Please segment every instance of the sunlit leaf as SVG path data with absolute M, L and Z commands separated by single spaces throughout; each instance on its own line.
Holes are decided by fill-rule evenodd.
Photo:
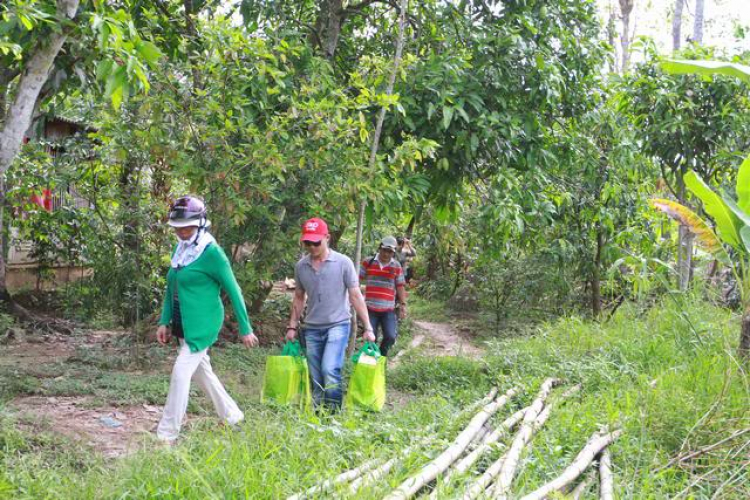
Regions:
M 140 54 L 147 64 L 152 66 L 156 64 L 163 54 L 161 52 L 156 45 L 148 41 L 139 41 L 136 46 L 136 51 Z
M 675 74 L 689 74 L 712 75 L 717 74 L 736 77 L 750 84 L 750 67 L 739 64 L 720 61 L 711 61 L 707 60 L 703 61 L 671 60 L 666 60 L 661 65 L 664 71 Z
M 697 243 L 708 252 L 723 262 L 728 263 L 729 261 L 728 255 L 720 240 L 707 223 L 690 209 L 674 201 L 666 199 L 653 199 L 649 202 L 653 207 L 661 211 L 687 228 L 689 232 L 695 235 Z
M 747 252 L 750 252 L 750 226 L 746 226 L 741 229 L 740 234 L 744 245 Z
M 738 219 L 727 206 L 720 196 L 715 192 L 694 172 L 691 171 L 686 174 L 684 179 L 687 187 L 694 194 L 703 202 L 704 209 L 716 222 L 718 233 L 725 242 L 734 247 L 740 249 L 741 247 L 739 232 L 742 225 Z
M 726 195 L 721 198 L 727 206 L 732 212 L 739 220 L 744 226 L 750 226 L 750 214 L 745 211 L 741 209 L 735 201 Z
M 736 191 L 739 207 L 747 213 L 750 213 L 750 156 L 748 156 L 741 165 L 738 172 L 736 183 Z

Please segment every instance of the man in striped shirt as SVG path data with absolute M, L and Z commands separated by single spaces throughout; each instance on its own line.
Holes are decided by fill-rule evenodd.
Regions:
M 381 241 L 377 254 L 371 258 L 363 261 L 360 267 L 360 280 L 365 286 L 365 299 L 372 328 L 377 338 L 379 329 L 382 329 L 383 337 L 380 346 L 381 354 L 386 355 L 395 342 L 397 336 L 396 299 L 398 299 L 399 307 L 399 319 L 403 319 L 406 315 L 406 303 L 405 280 L 402 267 L 394 257 L 397 245 L 396 239 L 392 236 L 387 236 Z

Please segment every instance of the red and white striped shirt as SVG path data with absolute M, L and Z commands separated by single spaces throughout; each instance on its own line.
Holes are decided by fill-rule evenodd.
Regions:
M 382 264 L 375 255 L 375 257 L 362 262 L 360 268 L 360 281 L 365 284 L 365 299 L 368 310 L 376 312 L 382 312 L 393 311 L 395 308 L 396 291 L 398 287 L 404 287 L 405 283 L 403 270 L 399 262 L 393 259 L 387 264 Z

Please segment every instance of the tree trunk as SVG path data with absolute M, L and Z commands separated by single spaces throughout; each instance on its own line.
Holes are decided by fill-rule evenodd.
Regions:
M 705 4 L 704 0 L 696 0 L 695 7 L 695 14 L 693 34 L 692 41 L 698 44 L 698 45 L 702 45 L 703 37 L 704 12 L 705 8 Z
M 7 111 L 0 133 L 0 177 L 3 177 L 12 164 L 21 148 L 25 132 L 29 129 L 36 104 L 42 89 L 47 80 L 54 61 L 66 40 L 69 32 L 65 27 L 52 32 L 48 39 L 39 44 L 35 50 L 30 55 L 24 71 L 20 76 L 18 83 L 16 94 Z M 6 285 L 6 265 L 4 251 L 0 252 L 0 301 L 10 306 L 12 310 L 21 312 L 22 308 L 13 303 Z M 75 16 L 80 0 L 58 0 L 57 5 L 57 18 L 72 20 Z M 0 197 L 0 203 L 5 204 L 5 187 L 3 182 Z M 0 232 L 4 229 L 0 221 Z
M 597 223 L 596 244 L 596 249 L 594 257 L 591 284 L 592 315 L 595 319 L 600 317 L 601 313 L 601 279 L 600 272 L 602 256 L 602 252 L 604 244 L 604 237 L 602 228 L 600 223 Z
M 404 42 L 404 35 L 406 20 L 406 14 L 407 0 L 401 0 L 400 4 L 399 27 L 399 31 L 393 63 L 393 67 L 391 72 L 385 94 L 392 95 L 396 78 L 401 60 Z M 382 129 L 387 109 L 385 104 L 381 109 L 377 119 L 375 131 L 372 141 L 368 167 L 368 171 L 374 171 L 376 163 Z M 362 242 L 365 212 L 366 208 L 366 198 L 360 202 L 356 236 L 355 265 L 358 266 L 362 258 Z M 352 331 L 348 347 L 349 355 L 353 352 L 355 346 L 356 334 L 356 314 L 352 315 Z
M 321 0 L 320 5 L 320 10 L 315 25 L 315 39 L 312 40 L 314 45 L 318 47 L 324 57 L 332 61 L 336 51 L 344 18 L 343 0 Z
M 194 0 L 183 0 L 184 13 L 186 29 L 189 39 L 188 47 L 189 51 L 188 55 L 188 59 L 190 63 L 193 80 L 193 92 L 203 88 L 201 77 L 197 62 L 200 58 L 199 52 L 201 48 L 198 34 L 194 20 L 196 16 Z
M 5 123 L 5 119 L 7 102 L 6 93 L 7 95 L 7 88 L 0 84 L 0 129 L 3 125 Z
M 33 113 L 37 99 L 48 77 L 55 59 L 67 38 L 67 29 L 61 29 L 52 33 L 49 38 L 39 45 L 28 60 L 24 73 L 21 75 L 16 95 L 8 111 L 4 125 L 0 134 L 0 175 L 4 174 L 13 162 L 21 147 L 24 135 L 30 126 Z M 57 12 L 60 18 L 73 19 L 79 4 L 79 0 L 58 0 Z
M 5 187 L 4 176 L 0 175 L 0 304 L 4 304 L 9 305 L 13 303 L 12 299 L 8 291 L 6 281 L 6 263 L 5 258 L 7 246 L 4 221 L 5 209 L 5 196 L 6 192 Z
M 750 305 L 747 305 L 744 311 L 741 322 L 741 333 L 738 352 L 739 352 L 739 357 L 743 359 L 748 359 L 750 356 Z
M 330 239 L 329 244 L 332 249 L 337 250 L 338 248 L 338 244 L 346 229 L 347 225 L 342 225 L 330 231 Z M 355 265 L 359 265 L 356 263 L 355 261 Z
M 257 316 L 261 311 L 267 298 L 270 294 L 273 288 L 273 282 L 269 280 L 264 280 L 259 283 L 259 286 L 255 296 L 250 303 L 248 307 L 248 313 L 253 317 Z
M 462 283 L 463 279 L 463 273 L 464 261 L 462 253 L 459 251 L 456 252 L 456 258 L 454 262 L 455 276 L 454 282 L 451 293 L 451 297 L 455 295 Z
M 423 211 L 424 207 L 420 205 L 416 209 L 414 213 L 411 218 L 406 230 L 404 236 L 405 237 L 411 240 L 417 223 L 418 223 L 421 218 Z
M 680 291 L 686 291 L 689 287 L 691 278 L 692 264 L 693 236 L 684 225 L 680 225 L 678 233 L 678 254 L 677 258 L 678 286 Z M 684 168 L 680 167 L 677 171 L 677 187 L 678 201 L 682 204 L 686 204 L 686 188 L 684 182 Z
M 682 15 L 684 3 L 685 0 L 675 0 L 675 6 L 672 24 L 673 51 L 679 51 L 681 44 L 681 35 Z
M 634 0 L 619 0 L 622 19 L 621 45 L 622 51 L 621 73 L 625 73 L 628 69 L 630 53 L 630 19 L 634 4 Z
M 122 294 L 137 297 L 137 288 L 140 282 L 139 271 L 136 261 L 138 257 L 139 215 L 139 204 L 137 198 L 138 167 L 137 161 L 129 155 L 122 164 L 119 180 L 119 190 L 121 198 L 120 214 L 122 226 L 122 239 L 125 264 L 129 269 L 123 277 L 122 288 Z M 123 325 L 133 325 L 136 321 L 138 304 L 131 300 L 123 301 Z

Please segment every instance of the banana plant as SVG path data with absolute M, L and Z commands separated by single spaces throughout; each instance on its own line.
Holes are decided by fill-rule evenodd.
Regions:
M 702 202 L 704 211 L 712 218 L 716 226 L 716 233 L 711 227 L 708 222 L 684 205 L 672 200 L 658 198 L 651 200 L 651 205 L 686 227 L 695 237 L 697 244 L 731 269 L 739 286 L 741 299 L 744 309 L 740 342 L 740 355 L 747 356 L 750 352 L 750 155 L 740 167 L 736 185 L 736 200 L 725 194 L 721 195 L 714 191 L 692 170 L 685 175 L 685 186 Z
M 736 199 L 716 192 L 703 181 L 695 172 L 691 171 L 685 176 L 686 187 L 702 202 L 704 211 L 713 219 L 716 225 L 715 233 L 707 222 L 687 207 L 671 200 L 663 199 L 651 199 L 651 205 L 679 222 L 695 235 L 697 243 L 732 270 L 739 286 L 743 310 L 739 348 L 740 357 L 750 357 L 750 156 L 748 156 L 739 168 L 735 190 Z M 662 63 L 662 68 L 666 71 L 675 74 L 723 75 L 736 77 L 750 85 L 750 67 L 738 64 L 718 61 L 696 61 L 668 60 Z

